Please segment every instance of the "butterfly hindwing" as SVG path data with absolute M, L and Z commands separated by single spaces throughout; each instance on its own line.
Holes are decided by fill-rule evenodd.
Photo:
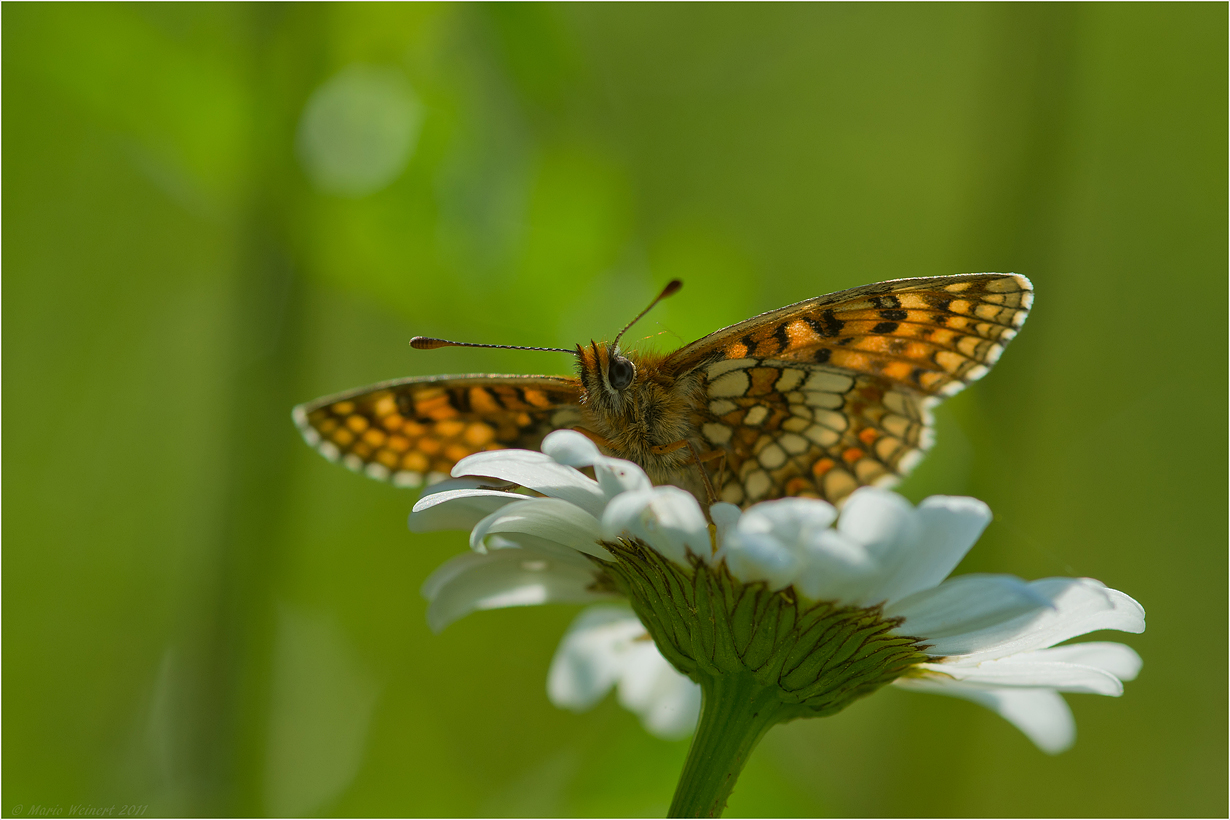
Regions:
M 765 314 L 717 332 L 671 355 L 669 363 L 678 373 L 697 367 L 703 375 L 703 397 L 696 409 L 695 424 L 709 445 L 726 451 L 719 497 L 743 505 L 780 496 L 815 496 L 838 502 L 860 485 L 891 485 L 909 470 L 930 445 L 932 437 L 930 406 L 985 374 L 1024 321 L 1033 297 L 1028 279 L 1012 274 L 976 274 L 890 281 L 812 299 Z
M 909 470 L 931 443 L 929 406 L 936 400 L 913 391 L 901 390 L 879 378 L 809 363 L 791 363 L 774 360 L 741 359 L 722 362 L 722 373 L 715 381 L 719 393 L 730 393 L 745 377 L 748 390 L 741 395 L 709 396 L 694 420 L 708 446 L 726 450 L 718 494 L 721 500 L 742 505 L 779 496 L 819 497 L 838 502 L 860 485 L 889 484 Z
M 552 430 L 576 425 L 580 418 L 580 386 L 574 378 L 547 376 L 473 375 L 414 378 L 392 381 L 321 399 L 294 408 L 293 416 L 304 438 L 330 460 L 340 461 L 352 470 L 402 486 L 416 486 L 445 478 L 458 460 L 478 451 L 507 448 L 538 449 L 544 436 Z

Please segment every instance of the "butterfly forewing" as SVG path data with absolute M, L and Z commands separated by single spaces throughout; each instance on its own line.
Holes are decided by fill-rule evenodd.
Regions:
M 508 448 L 537 449 L 548 432 L 580 423 L 580 388 L 577 380 L 563 377 L 478 375 L 415 378 L 393 381 L 325 398 L 294 408 L 294 419 L 305 439 L 330 460 L 340 461 L 352 470 L 402 486 L 416 486 L 446 478 L 454 464 L 465 456 L 485 450 Z
M 671 355 L 668 365 L 680 372 L 699 367 L 704 375 L 704 399 L 696 409 L 695 424 L 709 446 L 726 450 L 719 497 L 742 506 L 768 497 L 813 496 L 836 502 L 865 484 L 891 485 L 908 471 L 932 442 L 930 406 L 985 374 L 1025 319 L 1033 297 L 1028 279 L 1010 274 L 977 274 L 960 276 L 896 280 L 824 296 L 764 314 L 711 335 Z

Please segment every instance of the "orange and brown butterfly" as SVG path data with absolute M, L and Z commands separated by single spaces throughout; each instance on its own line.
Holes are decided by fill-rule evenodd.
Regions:
M 416 336 L 411 344 L 420 350 L 452 345 L 558 350 L 575 356 L 577 376 L 463 375 L 400 379 L 332 396 L 295 407 L 293 417 L 307 442 L 332 461 L 400 486 L 416 486 L 445 478 L 457 460 L 478 451 L 506 448 L 537 449 L 550 430 L 581 429 L 608 454 L 637 462 L 655 483 L 675 483 L 698 495 L 743 505 L 784 496 L 818 497 L 838 503 L 860 485 L 891 485 L 912 468 L 933 441 L 931 406 L 986 374 L 1026 319 L 1033 298 L 1030 280 L 1015 274 L 983 273 L 893 280 L 813 298 L 753 317 L 667 354 L 620 349 L 619 338 L 570 350 L 456 343 Z M 653 303 L 679 289 L 675 280 Z

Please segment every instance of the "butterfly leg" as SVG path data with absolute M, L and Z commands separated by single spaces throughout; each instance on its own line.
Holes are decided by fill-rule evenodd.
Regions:
M 703 465 L 704 461 L 711 460 L 720 455 L 724 455 L 724 451 L 711 451 L 702 456 L 698 452 L 690 440 L 684 439 L 669 444 L 655 446 L 650 449 L 655 455 L 659 455 L 674 452 L 686 446 L 692 454 L 692 459 L 685 463 L 697 465 L 700 474 L 705 487 L 708 503 L 711 504 L 717 502 L 717 497 L 707 471 Z
M 715 484 L 716 488 L 724 486 L 726 462 L 726 457 L 727 453 L 725 449 L 718 449 L 707 452 L 702 458 L 706 461 L 711 461 L 715 460 L 718 462 L 716 470 L 717 475 Z
M 705 486 L 709 506 L 718 501 L 718 497 L 708 474 L 708 470 L 704 465 L 707 461 L 719 460 L 719 477 L 724 470 L 725 462 L 725 450 L 711 450 L 703 455 L 699 454 L 691 441 L 685 441 L 693 456 L 692 463 L 696 464 Z
M 582 427 L 576 426 L 569 428 L 576 432 L 580 433 L 589 439 L 599 447 L 610 453 L 613 449 L 609 440 L 594 432 Z

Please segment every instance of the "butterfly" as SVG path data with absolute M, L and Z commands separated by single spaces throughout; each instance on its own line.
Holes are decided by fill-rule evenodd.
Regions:
M 452 345 L 564 351 L 575 356 L 576 376 L 458 375 L 399 379 L 324 398 L 294 408 L 293 417 L 305 440 L 330 460 L 402 487 L 430 484 L 446 477 L 455 463 L 471 453 L 502 448 L 538 449 L 547 432 L 568 428 L 582 430 L 608 454 L 638 463 L 655 483 L 674 483 L 697 495 L 745 506 L 762 500 L 791 496 L 821 498 L 837 504 L 861 485 L 893 485 L 917 463 L 933 441 L 931 407 L 986 374 L 1025 321 L 1033 298 L 1030 280 L 1017 274 L 984 273 L 891 280 L 804 300 L 726 327 L 668 354 L 620 349 L 621 335 L 659 300 L 680 289 L 676 280 L 612 341 L 567 349 L 464 344 L 417 336 L 410 344 L 420 350 Z

